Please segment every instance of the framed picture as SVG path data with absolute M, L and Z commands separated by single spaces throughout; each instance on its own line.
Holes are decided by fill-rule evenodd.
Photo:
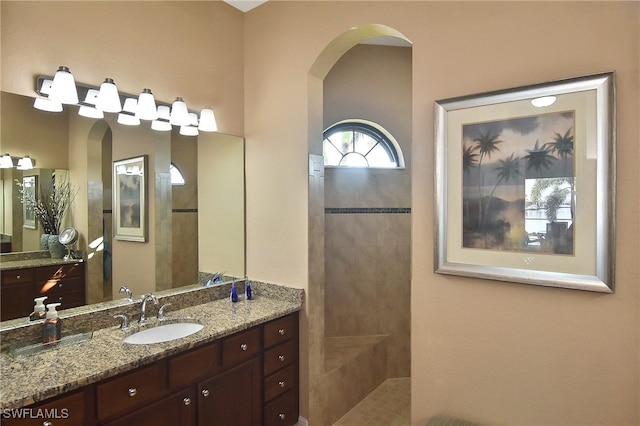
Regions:
M 37 176 L 23 176 L 22 180 L 23 196 L 23 200 L 30 200 L 34 201 L 38 200 L 37 180 Z M 23 227 L 30 229 L 37 229 L 37 223 L 34 206 L 32 202 L 22 202 L 23 210 Z
M 614 289 L 615 228 L 615 133 L 614 76 L 611 72 L 474 95 L 435 101 L 436 164 L 435 168 L 436 204 L 435 272 L 527 284 L 613 293 Z
M 139 242 L 147 242 L 147 212 L 147 180 L 146 175 L 147 171 L 148 155 L 120 160 L 113 162 L 113 197 L 114 239 Z

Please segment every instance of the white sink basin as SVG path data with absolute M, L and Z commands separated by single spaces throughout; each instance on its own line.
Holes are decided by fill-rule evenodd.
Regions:
M 169 341 L 185 337 L 195 333 L 199 331 L 203 328 L 202 324 L 187 322 L 180 322 L 178 323 L 172 323 L 145 329 L 128 336 L 124 340 L 125 343 L 134 344 L 151 344 Z

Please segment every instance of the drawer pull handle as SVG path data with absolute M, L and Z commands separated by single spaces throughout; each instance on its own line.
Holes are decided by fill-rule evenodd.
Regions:
M 44 421 L 42 425 L 45 426 L 52 426 L 53 424 L 52 422 L 48 421 Z
M 284 388 L 285 386 L 285 382 L 283 381 L 279 381 L 278 384 L 281 388 Z
M 128 391 L 129 396 L 132 397 L 136 396 L 137 392 L 137 389 L 135 388 L 129 388 Z
M 279 354 L 278 359 L 280 362 L 284 362 L 285 361 L 285 357 L 284 355 L 280 355 Z
M 21 275 L 17 275 L 16 278 L 17 279 L 21 279 Z
M 185 397 L 183 400 L 184 405 L 187 406 L 191 404 L 191 399 L 189 397 Z
M 286 332 L 285 329 L 282 328 L 278 330 L 278 332 L 281 336 L 285 335 Z
M 281 419 L 279 420 L 285 420 L 286 418 L 285 414 L 281 413 L 277 416 Z
M 208 397 L 209 395 L 209 390 L 207 389 L 203 389 L 201 392 L 201 393 L 204 397 Z
M 246 351 L 248 348 L 247 344 L 245 343 L 244 343 L 240 345 L 240 348 L 243 350 L 241 351 Z

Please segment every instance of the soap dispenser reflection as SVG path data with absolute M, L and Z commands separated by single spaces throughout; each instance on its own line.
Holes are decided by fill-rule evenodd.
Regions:
M 56 311 L 56 307 L 60 306 L 60 303 L 46 304 L 47 309 L 46 316 L 43 327 L 43 344 L 50 344 L 55 343 L 61 339 L 61 320 L 58 316 L 58 312 Z

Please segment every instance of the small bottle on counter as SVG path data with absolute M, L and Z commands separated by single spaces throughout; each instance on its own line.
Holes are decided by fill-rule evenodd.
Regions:
M 252 289 L 248 277 L 245 277 L 245 300 L 251 300 L 252 298 Z
M 238 298 L 237 289 L 235 282 L 233 282 L 231 287 L 231 291 L 230 298 L 231 302 L 234 303 L 238 302 Z
M 43 296 L 43 297 L 34 298 L 35 305 L 34 307 L 34 311 L 30 314 L 29 319 L 30 317 L 30 321 L 34 321 L 42 319 L 44 319 L 46 315 L 44 302 L 47 298 L 47 296 Z
M 43 344 L 53 344 L 57 342 L 61 339 L 61 320 L 58 316 L 58 313 L 55 308 L 61 304 L 59 303 L 46 304 L 47 310 L 43 328 Z

